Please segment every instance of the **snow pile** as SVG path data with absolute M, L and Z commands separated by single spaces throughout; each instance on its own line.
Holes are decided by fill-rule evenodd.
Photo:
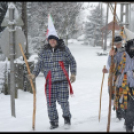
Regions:
M 76 39 L 69 39 L 68 42 L 68 46 L 77 45 L 83 45 L 84 43 L 84 41 L 79 41 Z
M 34 54 L 30 56 L 28 60 L 30 62 L 32 62 L 37 63 L 38 59 L 38 55 L 36 54 Z
M 14 63 L 17 63 L 24 64 L 23 57 L 24 56 L 21 56 L 17 58 L 14 60 Z
M 36 54 L 34 54 L 30 56 L 29 59 L 27 59 L 28 62 L 32 62 L 36 63 L 38 60 L 38 55 Z M 24 64 L 26 62 L 24 61 L 22 56 L 18 57 L 20 58 L 15 59 L 14 63 L 19 63 Z
M 68 44 L 72 45 L 73 44 L 77 44 L 78 41 L 75 39 L 69 39 L 68 42 Z
M 97 52 L 97 55 L 101 56 L 102 55 L 108 55 L 108 52 L 110 51 L 106 50 L 101 50 Z
M 82 41 L 85 40 L 85 35 L 83 34 L 77 38 L 78 41 Z

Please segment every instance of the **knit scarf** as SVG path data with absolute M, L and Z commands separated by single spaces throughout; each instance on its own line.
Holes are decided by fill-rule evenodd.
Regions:
M 114 82 L 116 82 L 117 78 L 117 74 L 119 71 L 120 69 L 122 74 L 124 72 L 123 80 L 121 87 L 120 87 L 114 90 L 116 90 L 116 93 L 114 94 L 115 96 L 115 100 L 114 104 L 116 108 L 116 111 L 120 106 L 120 108 L 125 110 L 127 109 L 127 105 L 128 95 L 132 96 L 131 95 L 130 90 L 127 83 L 127 73 L 125 72 L 124 71 L 125 67 L 126 63 L 126 54 L 124 51 L 122 59 L 117 68 L 117 70 L 115 74 L 116 76 Z

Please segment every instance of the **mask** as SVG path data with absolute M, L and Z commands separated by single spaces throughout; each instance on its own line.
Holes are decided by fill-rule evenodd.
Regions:
M 126 51 L 132 59 L 134 56 L 134 40 L 130 40 L 126 42 L 125 47 Z

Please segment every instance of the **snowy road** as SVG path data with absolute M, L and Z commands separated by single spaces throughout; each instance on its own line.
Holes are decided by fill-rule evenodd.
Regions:
M 44 85 L 45 81 L 44 77 L 40 75 L 36 80 L 37 88 L 37 99 L 36 120 L 35 131 L 45 132 L 48 131 L 79 131 L 106 132 L 107 128 L 108 112 L 108 106 L 109 100 L 107 88 L 107 79 L 108 75 L 106 74 L 103 88 L 102 99 L 101 118 L 100 122 L 98 121 L 99 103 L 100 91 L 101 87 L 102 75 L 102 69 L 105 64 L 107 60 L 107 56 L 97 56 L 96 52 L 100 51 L 100 48 L 95 48 L 87 46 L 83 46 L 78 44 L 70 44 L 69 47 L 77 62 L 77 77 L 76 82 L 72 84 L 74 92 L 74 96 L 72 98 L 70 95 L 70 109 L 72 116 L 72 121 L 71 119 L 72 124 L 70 130 L 65 130 L 63 126 L 64 122 L 62 115 L 62 111 L 59 104 L 57 104 L 58 114 L 59 112 L 59 128 L 53 130 L 49 130 L 49 126 L 50 126 L 48 117 L 47 112 L 46 100 L 44 92 Z M 32 124 L 33 102 L 33 94 L 26 92 L 21 91 L 23 90 L 18 90 L 18 99 L 15 100 L 16 108 L 16 118 L 11 117 L 10 105 L 10 95 L 5 96 L 4 94 L 0 94 L 0 131 L 17 131 L 21 132 L 32 131 Z M 124 120 L 118 121 L 116 118 L 115 111 L 112 110 L 110 132 L 125 132 L 125 129 L 123 128 Z

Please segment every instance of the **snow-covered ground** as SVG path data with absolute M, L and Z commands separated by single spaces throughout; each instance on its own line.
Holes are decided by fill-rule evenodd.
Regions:
M 108 112 L 109 99 L 108 95 L 107 82 L 108 75 L 106 73 L 103 88 L 102 97 L 101 118 L 100 122 L 98 121 L 99 107 L 100 92 L 101 88 L 102 76 L 103 76 L 102 71 L 103 66 L 106 65 L 107 56 L 97 56 L 97 52 L 101 50 L 101 48 L 97 47 L 82 46 L 77 42 L 68 45 L 77 62 L 77 78 L 76 82 L 72 84 L 74 92 L 74 96 L 69 98 L 70 104 L 70 109 L 72 116 L 71 122 L 72 124 L 70 128 L 66 130 L 63 125 L 64 121 L 62 117 L 62 111 L 60 106 L 57 102 L 57 108 L 59 115 L 59 128 L 54 130 L 50 130 L 49 127 L 50 126 L 47 111 L 46 99 L 44 91 L 45 80 L 43 76 L 39 75 L 36 80 L 37 90 L 37 95 L 36 93 L 37 98 L 36 117 L 35 131 L 45 132 L 47 131 L 69 131 L 102 132 L 107 132 Z M 2 92 L 0 95 L 0 132 L 5 131 L 11 131 L 9 132 L 17 131 L 21 132 L 32 131 L 33 133 L 32 126 L 33 102 L 33 94 L 26 92 L 21 91 L 23 90 L 18 90 L 18 99 L 15 100 L 16 114 L 16 118 L 11 116 L 10 103 L 10 95 L 5 96 Z M 125 132 L 125 128 L 123 127 L 124 119 L 117 121 L 115 111 L 112 110 L 111 116 L 111 120 L 110 131 L 113 132 Z

